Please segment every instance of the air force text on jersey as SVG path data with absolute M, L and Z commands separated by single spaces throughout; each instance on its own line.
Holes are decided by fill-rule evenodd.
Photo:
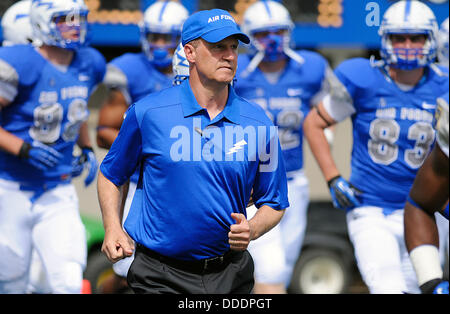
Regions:
M 255 126 L 249 125 L 244 128 L 240 125 L 229 125 L 222 128 L 215 126 L 209 126 L 202 130 L 202 123 L 200 118 L 192 118 L 192 128 L 182 125 L 174 126 L 170 133 L 170 138 L 176 139 L 171 146 L 170 151 L 171 159 L 176 162 L 181 161 L 205 161 L 209 162 L 213 161 L 217 162 L 226 161 L 255 161 L 258 159 L 265 163 L 260 166 L 260 172 L 271 172 L 276 170 L 278 165 L 278 128 L 275 126 Z

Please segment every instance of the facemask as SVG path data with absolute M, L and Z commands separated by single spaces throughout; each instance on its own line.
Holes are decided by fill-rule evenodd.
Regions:
M 280 60 L 286 58 L 286 56 L 284 52 L 284 35 L 270 34 L 269 35 L 262 38 L 258 40 L 259 44 L 261 44 L 263 47 L 265 51 L 264 61 L 268 61 L 272 62 Z

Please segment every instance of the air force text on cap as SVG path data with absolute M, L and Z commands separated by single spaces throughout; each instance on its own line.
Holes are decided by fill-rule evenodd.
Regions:
M 222 20 L 224 19 L 233 21 L 235 23 L 234 19 L 231 16 L 223 14 L 224 15 L 218 15 L 211 17 L 208 19 L 208 23 L 216 22 L 217 21 Z

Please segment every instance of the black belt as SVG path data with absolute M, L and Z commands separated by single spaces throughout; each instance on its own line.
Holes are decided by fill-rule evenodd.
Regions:
M 241 256 L 244 253 L 240 251 L 233 251 L 229 250 L 224 254 L 216 257 L 198 260 L 194 260 L 190 261 L 186 260 L 181 260 L 170 257 L 165 256 L 153 251 L 142 245 L 138 244 L 137 246 L 137 250 L 152 258 L 156 259 L 165 264 L 172 267 L 190 272 L 197 273 L 201 273 L 218 271 L 224 269 L 231 261 L 235 257 Z

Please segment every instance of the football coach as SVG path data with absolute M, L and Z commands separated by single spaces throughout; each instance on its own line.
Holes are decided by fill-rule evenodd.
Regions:
M 130 106 L 116 140 L 102 163 L 98 180 L 98 193 L 105 231 L 105 236 L 102 250 L 111 262 L 115 262 L 135 252 L 135 258 L 128 273 L 128 283 L 135 293 L 164 293 L 225 294 L 251 293 L 253 285 L 253 260 L 246 249 L 250 241 L 258 238 L 278 223 L 289 205 L 287 197 L 287 180 L 276 128 L 261 108 L 236 95 L 231 83 L 236 73 L 238 41 L 248 44 L 250 40 L 239 28 L 229 13 L 223 10 L 215 9 L 195 13 L 185 21 L 182 32 L 182 41 L 189 66 L 190 77 L 181 84 L 150 95 Z M 126 233 L 122 230 L 120 210 L 122 188 L 138 166 L 142 170 L 130 211 L 124 225 Z M 246 220 L 246 208 L 251 195 L 259 211 L 252 219 Z M 130 242 L 127 233 L 135 242 L 135 247 Z

